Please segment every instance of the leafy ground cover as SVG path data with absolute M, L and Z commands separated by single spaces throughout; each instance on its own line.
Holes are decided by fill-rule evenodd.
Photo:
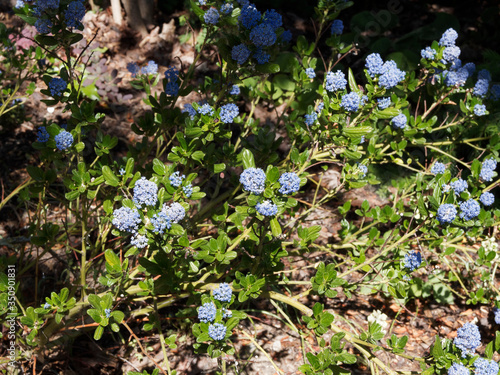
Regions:
M 190 3 L 142 40 L 125 28 L 117 28 L 107 11 L 87 12 L 80 25 L 65 13 L 71 2 L 62 1 L 55 9 L 46 1 L 17 8 L 18 16 L 3 13 L 2 116 L 1 289 L 3 364 L 6 373 L 218 373 L 449 373 L 460 365 L 475 373 L 496 374 L 493 362 L 482 365 L 482 357 L 498 362 L 500 343 L 497 334 L 498 280 L 498 203 L 489 201 L 498 189 L 497 54 L 472 40 L 488 29 L 488 6 L 474 11 L 486 27 L 473 32 L 441 7 L 433 19 L 423 10 L 414 27 L 408 27 L 419 5 L 355 8 L 344 2 L 320 2 L 310 11 L 315 23 L 277 9 L 284 19 L 257 3 L 258 15 L 241 1 L 225 16 L 221 3 Z M 53 21 L 52 36 L 32 16 L 39 4 L 47 4 L 41 19 Z M 16 327 L 16 365 L 9 365 L 10 327 Z M 462 328 L 471 322 L 479 327 L 480 338 Z M 15 300 L 9 293 L 12 267 L 15 271 Z M 292 40 L 287 43 L 285 32 L 292 30 Z M 27 37 L 16 40 L 16 29 Z M 491 36 L 489 48 L 499 41 Z

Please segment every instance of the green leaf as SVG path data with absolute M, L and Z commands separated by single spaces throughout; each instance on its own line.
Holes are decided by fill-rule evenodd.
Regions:
M 275 217 L 270 221 L 271 229 L 273 236 L 278 237 L 282 232 L 281 226 L 280 225 L 276 217 Z
M 348 80 L 350 89 L 355 92 L 359 94 L 361 94 L 361 92 L 355 80 L 354 75 L 351 68 L 349 68 L 348 71 Z
M 119 182 L 118 178 L 116 177 L 112 171 L 109 166 L 104 166 L 102 167 L 102 171 L 106 184 L 107 184 L 114 187 L 118 186 Z
M 216 174 L 222 172 L 226 169 L 226 165 L 224 163 L 220 163 L 218 164 L 214 164 L 214 173 Z
M 100 339 L 102 336 L 104 332 L 104 327 L 100 325 L 96 328 L 94 335 L 94 338 L 96 341 Z
M 251 151 L 247 149 L 243 149 L 241 154 L 242 156 L 242 162 L 245 170 L 252 167 L 255 167 L 255 164 L 254 157 Z
M 113 268 L 115 268 L 115 266 L 120 266 L 120 260 L 118 256 L 110 249 L 107 249 L 105 252 L 105 258 L 108 264 Z
M 276 73 L 280 72 L 280 67 L 278 64 L 270 63 L 266 63 L 261 65 L 258 64 L 255 68 L 256 71 L 261 73 L 270 74 Z
M 161 176 L 165 176 L 167 172 L 167 170 L 164 164 L 159 160 L 155 158 L 154 160 L 153 158 L 153 168 L 154 172 Z
M 350 127 L 342 129 L 343 133 L 348 136 L 351 137 L 365 135 L 367 135 L 372 132 L 372 128 L 368 126 L 362 126 L 360 127 Z

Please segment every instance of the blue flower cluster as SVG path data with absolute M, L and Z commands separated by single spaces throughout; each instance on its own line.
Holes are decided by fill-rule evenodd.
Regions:
M 165 85 L 165 93 L 166 95 L 175 96 L 178 94 L 179 86 L 178 80 L 179 76 L 179 72 L 174 66 L 170 66 L 165 72 L 165 78 L 167 81 Z
M 462 67 L 461 60 L 457 58 L 452 63 L 452 65 L 449 70 L 445 70 L 441 73 L 441 77 L 444 78 L 444 82 L 447 86 L 451 87 L 460 86 L 458 87 L 464 86 L 469 76 L 473 74 L 475 70 L 475 65 L 472 63 L 468 63 Z
M 210 105 L 206 103 L 207 104 L 203 104 L 202 106 L 198 108 L 198 112 L 203 115 L 207 115 L 211 116 L 214 114 L 214 110 Z
M 183 109 L 182 112 L 183 113 L 188 113 L 192 121 L 195 117 L 197 113 L 197 112 L 193 107 L 191 104 L 185 104 Z
M 404 129 L 407 123 L 407 119 L 405 115 L 404 114 L 400 114 L 391 119 L 391 123 L 394 128 Z
M 268 47 L 273 45 L 276 41 L 277 37 L 272 26 L 267 23 L 261 23 L 261 24 L 253 28 L 250 34 L 250 39 L 256 47 Z
M 432 48 L 428 46 L 424 49 L 421 50 L 421 57 L 429 60 L 433 60 L 435 57 L 437 52 Z
M 168 217 L 172 223 L 177 223 L 182 220 L 185 216 L 185 210 L 183 206 L 179 203 L 175 202 L 168 206 L 165 203 L 162 209 L 162 213 L 163 211 Z
M 381 98 L 377 100 L 377 105 L 380 110 L 382 110 L 388 108 L 391 104 L 391 98 L 389 97 L 384 97 L 386 98 Z
M 38 128 L 37 135 L 37 142 L 44 143 L 48 141 L 50 137 L 49 133 L 47 131 L 45 126 L 42 126 Z
M 489 192 L 486 192 L 482 193 L 479 199 L 482 204 L 486 206 L 491 206 L 494 202 L 495 198 L 493 194 Z
M 227 329 L 223 324 L 219 323 L 214 323 L 216 324 L 210 324 L 208 330 L 209 336 L 214 340 L 219 341 L 223 340 L 226 334 L 227 330 Z
M 51 29 L 53 25 L 51 21 L 49 19 L 43 18 L 39 18 L 35 23 L 35 27 L 40 34 L 46 34 L 51 32 Z
M 160 211 L 152 216 L 150 220 L 150 221 L 153 226 L 153 232 L 157 234 L 164 234 L 165 230 L 166 229 L 170 229 L 172 223 L 170 218 L 168 214 L 163 211 Z
M 304 121 L 307 126 L 311 126 L 316 122 L 318 118 L 318 114 L 315 112 L 310 113 L 312 114 L 306 114 L 304 117 Z
M 452 28 L 449 28 L 443 33 L 439 42 L 440 47 L 441 46 L 447 46 L 447 47 L 455 45 L 455 42 L 458 37 L 458 35 L 457 31 Z
M 494 308 L 493 310 L 495 323 L 498 324 L 500 324 L 500 309 L 498 308 Z
M 265 63 L 269 62 L 271 56 L 267 53 L 261 48 L 257 48 L 253 56 L 256 60 L 258 64 L 265 64 Z
M 148 244 L 148 238 L 144 235 L 139 234 L 135 234 L 132 238 L 130 244 L 131 242 L 131 245 L 135 246 L 140 249 L 141 249 L 145 248 Z
M 55 136 L 54 141 L 55 139 L 57 149 L 61 150 L 62 151 L 68 149 L 72 145 L 74 140 L 73 135 L 65 130 L 62 130 L 60 133 Z
M 307 68 L 305 71 L 305 72 L 307 76 L 307 77 L 312 79 L 316 77 L 316 74 L 313 68 Z
M 237 85 L 232 85 L 231 89 L 229 93 L 231 95 L 239 95 L 240 93 L 240 87 Z
M 85 15 L 85 6 L 81 0 L 76 0 L 69 3 L 64 15 L 66 22 L 67 26 L 77 28 L 83 24 L 81 22 Z
M 279 190 L 278 191 L 282 194 L 291 194 L 295 192 L 299 191 L 300 185 L 300 179 L 295 172 L 284 172 L 280 177 L 278 181 L 281 185 Z
M 443 52 L 443 60 L 446 62 L 452 62 L 459 58 L 461 51 L 459 47 L 457 46 L 450 46 L 445 48 Z
M 450 183 L 450 185 L 456 195 L 460 195 L 460 194 L 468 189 L 468 182 L 460 178 L 457 179 L 457 180 Z
M 457 211 L 453 204 L 442 204 L 438 209 L 437 214 L 437 218 L 441 224 L 447 223 L 451 223 L 456 217 L 457 213 Z
M 206 303 L 205 303 L 199 308 L 198 313 L 198 319 L 202 322 L 207 323 L 212 322 L 215 320 L 216 314 L 216 307 L 214 303 L 212 302 L 208 302 Z
M 331 26 L 331 30 L 330 30 L 332 35 L 340 35 L 343 33 L 344 25 L 342 20 L 335 19 L 337 20 L 334 20 Z
M 470 375 L 470 373 L 469 369 L 462 364 L 458 363 L 453 363 L 451 367 L 448 370 L 448 375 Z
M 233 9 L 233 4 L 225 2 L 222 6 L 221 4 L 220 12 L 225 15 L 227 15 L 231 13 Z
M 405 79 L 406 73 L 397 68 L 397 65 L 395 61 L 391 60 L 384 62 L 378 53 L 373 53 L 367 56 L 365 66 L 369 75 L 373 78 L 373 77 L 378 76 L 378 81 L 381 87 L 390 88 L 394 87 L 403 80 Z
M 243 43 L 238 45 L 237 45 L 232 48 L 231 55 L 232 59 L 236 61 L 240 65 L 244 64 L 246 60 L 250 57 L 251 53 L 251 52 Z
M 482 116 L 486 114 L 486 106 L 481 104 L 476 104 L 473 110 L 475 115 L 480 116 Z
M 335 71 L 337 72 L 328 72 L 326 75 L 325 85 L 325 89 L 330 92 L 346 89 L 347 81 L 345 78 L 345 74 L 339 70 Z
M 108 320 L 111 316 L 111 309 L 107 308 L 104 310 L 106 318 L 108 318 Z
M 358 165 L 358 168 L 361 173 L 361 177 L 364 178 L 365 178 L 368 171 L 368 167 L 365 165 Z
M 37 17 L 41 17 L 45 15 L 43 14 L 47 12 L 50 10 L 57 10 L 59 7 L 59 0 L 38 0 L 34 8 L 33 9 L 33 15 Z
M 234 120 L 239 114 L 239 110 L 236 104 L 232 103 L 225 105 L 221 107 L 219 116 L 222 122 L 227 124 L 228 123 L 232 123 Z
M 179 187 L 182 185 L 182 181 L 185 179 L 185 175 L 181 175 L 179 171 L 175 171 L 169 178 L 170 184 L 175 187 Z
M 48 85 L 50 92 L 53 97 L 57 97 L 62 95 L 62 93 L 66 90 L 67 86 L 67 82 L 63 79 L 61 78 L 55 77 L 53 78 L 52 78 Z
M 213 25 L 217 24 L 218 21 L 220 17 L 219 13 L 216 8 L 212 7 L 204 13 L 204 20 L 207 24 L 211 24 Z
M 127 69 L 132 75 L 132 77 L 137 77 L 135 76 L 139 73 L 140 69 L 137 63 L 133 62 L 129 62 L 126 67 L 127 67 Z
M 223 302 L 230 302 L 232 297 L 232 290 L 228 283 L 221 283 L 213 292 L 213 297 L 217 300 Z
M 479 215 L 480 211 L 480 206 L 478 202 L 473 199 L 468 199 L 467 201 L 460 203 L 460 208 L 462 212 L 461 212 L 459 216 L 465 220 L 471 220 Z
M 410 270 L 410 271 L 414 271 L 416 269 L 421 265 L 422 261 L 422 257 L 420 252 L 416 251 L 412 251 L 404 255 L 404 267 Z
M 470 323 L 465 323 L 462 327 L 457 330 L 457 336 L 453 342 L 456 347 L 462 351 L 462 357 L 466 357 L 468 355 L 474 355 L 475 351 L 481 344 L 481 336 L 477 325 Z
M 193 191 L 193 188 L 191 183 L 188 183 L 188 184 L 182 187 L 183 191 L 187 198 L 188 198 L 192 195 Z
M 446 168 L 445 164 L 440 162 L 435 162 L 431 169 L 431 173 L 435 175 L 439 174 L 443 174 L 445 172 Z
M 137 207 L 141 208 L 142 205 L 153 206 L 157 203 L 158 197 L 157 198 L 158 188 L 157 184 L 153 182 L 148 180 L 144 177 L 136 181 L 133 191 L 134 192 L 133 196 L 133 200 Z
M 354 112 L 358 111 L 361 104 L 361 99 L 359 94 L 355 92 L 350 92 L 342 97 L 341 103 L 340 106 L 342 107 L 347 111 Z
M 232 311 L 225 308 L 222 308 L 222 317 L 225 318 L 231 318 L 232 316 Z
M 152 75 L 157 74 L 158 70 L 158 66 L 154 61 L 150 60 L 146 66 L 141 69 L 141 73 L 147 75 Z
M 499 367 L 498 363 L 492 360 L 488 360 L 484 358 L 478 358 L 474 363 L 475 371 L 475 375 L 497 375 L 499 371 Z
M 479 97 L 484 98 L 488 92 L 489 86 L 491 81 L 491 77 L 490 73 L 486 70 L 482 69 L 484 70 L 479 71 L 478 74 L 478 79 L 474 87 L 473 92 L 474 95 Z
M 252 168 L 245 169 L 241 174 L 239 180 L 243 186 L 244 190 L 248 191 L 256 195 L 261 194 L 265 188 L 265 184 L 266 176 L 263 170 L 259 168 L 255 168 L 251 167 Z
M 495 159 L 491 158 L 486 160 L 482 163 L 481 170 L 479 175 L 482 180 L 485 181 L 490 182 L 493 178 L 494 172 L 497 166 L 497 162 Z
M 135 233 L 138 229 L 138 225 L 142 222 L 139 212 L 136 208 L 120 207 L 122 208 L 114 210 L 113 215 L 112 224 L 120 230 L 131 233 Z
M 265 201 L 261 203 L 257 203 L 256 208 L 257 212 L 264 216 L 273 216 L 277 214 L 278 210 L 277 205 L 273 203 L 273 202 L 269 200 L 265 200 Z

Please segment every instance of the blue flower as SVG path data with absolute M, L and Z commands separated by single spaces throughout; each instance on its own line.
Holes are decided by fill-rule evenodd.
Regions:
M 179 85 L 178 83 L 173 81 L 170 81 L 166 83 L 165 88 L 165 94 L 171 96 L 176 96 L 178 93 L 179 89 Z
M 476 104 L 474 107 L 474 114 L 478 116 L 482 116 L 486 114 L 486 106 L 481 104 Z
M 334 20 L 331 26 L 331 35 L 341 35 L 343 31 L 344 27 L 343 22 L 342 20 L 335 19 L 337 20 Z
M 183 109 L 182 112 L 183 113 L 188 113 L 192 121 L 194 119 L 197 113 L 197 111 L 195 110 L 191 104 L 185 104 Z
M 118 228 L 119 230 L 131 233 L 135 233 L 138 228 L 138 224 L 141 223 L 141 218 L 137 209 L 135 207 L 134 209 L 126 207 L 121 207 L 120 209 L 114 210 L 113 215 L 112 224 Z
M 188 184 L 182 187 L 183 191 L 187 198 L 188 198 L 192 195 L 193 191 L 193 188 L 191 183 L 188 183 Z
M 471 220 L 479 215 L 480 211 L 480 206 L 478 202 L 473 199 L 468 199 L 467 201 L 460 203 L 460 208 L 462 212 L 461 212 L 459 216 L 465 220 Z
M 218 341 L 223 340 L 226 334 L 227 329 L 226 328 L 223 324 L 219 323 L 214 323 L 216 324 L 210 324 L 208 330 L 209 336 L 214 340 Z
M 34 25 L 38 32 L 42 34 L 46 34 L 51 32 L 51 29 L 53 25 L 51 21 L 49 19 L 43 18 L 38 18 Z
M 214 109 L 208 104 L 203 104 L 202 106 L 198 108 L 198 112 L 203 115 L 207 115 L 212 116 L 214 113 Z
M 444 164 L 440 162 L 435 162 L 431 169 L 431 173 L 435 175 L 439 174 L 443 174 L 445 172 L 446 168 L 445 164 Z
M 368 55 L 366 59 L 365 66 L 370 76 L 373 77 L 378 74 L 382 74 L 383 72 L 383 65 L 384 63 L 379 53 L 373 53 L 369 55 Z
M 181 175 L 179 171 L 175 171 L 169 178 L 170 184 L 175 187 L 177 187 L 181 186 L 183 179 L 184 181 L 185 175 Z
M 216 8 L 212 7 L 204 13 L 204 19 L 207 24 L 211 24 L 215 25 L 218 21 L 220 17 L 220 16 Z
M 386 88 L 390 88 L 394 87 L 405 78 L 406 73 L 397 68 L 396 64 L 393 60 L 389 60 L 383 64 L 382 70 L 382 74 L 379 78 L 379 85 Z
M 456 45 L 455 44 L 455 42 L 458 37 L 458 33 L 452 28 L 450 28 L 444 32 L 439 42 L 440 47 L 441 46 L 447 46 L 447 47 Z
M 359 94 L 355 92 L 350 92 L 342 97 L 341 103 L 340 106 L 344 108 L 347 111 L 355 112 L 358 111 L 361 103 Z
M 225 308 L 222 308 L 222 317 L 225 318 L 231 318 L 232 316 L 232 311 Z
M 156 74 L 158 71 L 158 66 L 154 61 L 150 60 L 146 66 L 142 68 L 141 73 L 144 74 L 148 75 L 151 74 Z
M 463 192 L 468 188 L 468 185 L 467 181 L 464 180 L 460 178 L 450 183 L 451 188 L 453 189 L 456 195 L 459 195 Z
M 239 115 L 239 110 L 235 103 L 231 103 L 225 105 L 221 107 L 219 117 L 220 115 L 220 120 L 224 123 L 232 123 L 237 116 Z
M 404 129 L 407 123 L 407 119 L 405 115 L 404 114 L 400 114 L 391 119 L 391 123 L 394 128 Z
M 278 191 L 282 194 L 286 194 L 284 195 L 295 193 L 293 192 L 298 192 L 300 188 L 300 179 L 295 172 L 284 172 L 280 177 L 278 181 L 279 182 L 281 187 Z
M 292 34 L 290 30 L 286 30 L 281 34 L 281 38 L 284 43 L 288 43 L 290 42 L 292 38 Z
M 453 363 L 451 367 L 448 370 L 448 375 L 470 375 L 470 373 L 469 369 L 464 366 L 463 364 L 457 363 Z
M 261 65 L 266 63 L 269 62 L 271 56 L 263 50 L 261 49 L 263 48 L 258 48 L 254 54 L 253 57 L 256 59 L 257 63 Z
M 157 203 L 158 197 L 157 198 L 158 188 L 157 184 L 153 182 L 148 180 L 144 176 L 142 178 L 136 181 L 133 191 L 134 192 L 133 197 L 134 202 L 139 208 L 143 205 L 149 206 L 153 206 Z
M 483 181 L 487 181 L 488 182 L 492 180 L 493 178 L 493 170 L 488 168 L 482 167 L 479 176 Z
M 316 77 L 316 74 L 313 68 L 307 68 L 305 71 L 305 72 L 309 79 L 310 78 L 312 79 Z
M 216 307 L 214 303 L 212 302 L 208 302 L 206 303 L 205 303 L 199 308 L 198 313 L 198 319 L 202 322 L 207 323 L 211 322 L 215 320 L 216 312 Z
M 220 11 L 221 13 L 225 15 L 230 14 L 232 12 L 233 8 L 233 4 L 229 3 L 225 3 L 221 6 Z
M 455 219 L 457 212 L 457 211 L 453 204 L 442 204 L 438 209 L 437 214 L 437 218 L 441 224 L 446 223 L 450 223 Z
M 168 217 L 172 223 L 177 223 L 182 220 L 185 216 L 185 210 L 183 206 L 179 203 L 175 202 L 170 205 L 171 206 L 164 205 L 162 209 L 162 213 L 163 211 Z
M 331 92 L 345 89 L 347 84 L 347 80 L 345 78 L 345 74 L 339 70 L 335 71 L 337 72 L 328 72 L 326 76 L 325 86 L 326 90 Z
M 322 101 L 320 101 L 317 106 L 316 111 L 318 113 L 320 113 L 324 108 L 324 102 Z
M 410 271 L 414 271 L 416 269 L 421 265 L 422 261 L 422 257 L 420 252 L 416 251 L 412 251 L 404 255 L 404 267 L 410 270 Z
M 434 59 L 437 52 L 433 49 L 430 47 L 426 47 L 426 48 L 421 50 L 421 57 L 429 60 L 433 60 Z
M 79 27 L 83 24 L 81 22 L 85 15 L 85 6 L 81 1 L 77 0 L 78 1 L 73 1 L 69 4 L 64 16 L 65 16 L 66 23 L 68 27 Z
M 482 193 L 479 199 L 482 204 L 486 206 L 491 206 L 494 202 L 495 199 L 494 194 L 493 194 L 489 192 L 485 192 L 483 193 Z
M 263 192 L 265 188 L 265 184 L 266 176 L 263 170 L 259 168 L 250 167 L 250 168 L 244 170 L 241 174 L 239 180 L 245 190 L 257 195 Z
M 232 290 L 228 283 L 221 283 L 213 292 L 213 297 L 217 300 L 223 302 L 230 302 L 232 297 Z
M 109 319 L 111 315 L 111 309 L 107 308 L 104 310 L 105 314 L 106 318 L 107 318 Z
M 64 79 L 56 77 L 55 77 L 53 78 L 52 78 L 48 85 L 51 95 L 54 97 L 60 96 L 65 91 L 67 87 L 67 83 Z
M 278 210 L 277 205 L 272 202 L 273 201 L 267 200 L 261 203 L 257 203 L 256 208 L 257 212 L 264 216 L 273 216 L 277 214 Z
M 163 234 L 165 230 L 166 229 L 170 229 L 171 227 L 171 219 L 165 212 L 161 211 L 151 217 L 150 221 L 153 226 L 153 232 L 157 234 Z
M 493 310 L 495 323 L 498 324 L 500 324 L 500 309 L 498 308 L 494 308 Z
M 389 97 L 384 97 L 386 98 L 381 98 L 377 100 L 378 106 L 379 109 L 382 110 L 388 108 L 391 104 L 391 98 Z
M 148 244 L 148 238 L 144 235 L 139 234 L 135 234 L 132 238 L 130 244 L 131 242 L 131 245 L 135 246 L 140 249 L 141 249 L 145 248 Z
M 231 52 L 231 56 L 233 60 L 237 61 L 237 63 L 241 65 L 249 58 L 251 53 L 249 49 L 243 44 L 239 44 L 239 45 L 233 47 Z
M 254 45 L 258 47 L 265 47 L 272 46 L 276 41 L 277 37 L 274 31 L 272 26 L 266 23 L 263 23 L 255 27 L 254 27 L 250 33 L 250 38 Z
M 492 360 L 488 360 L 484 358 L 478 358 L 474 363 L 475 371 L 475 375 L 497 375 L 499 371 L 499 367 L 498 363 Z
M 488 91 L 490 80 L 483 78 L 478 78 L 473 90 L 473 94 L 476 96 L 483 98 L 485 97 Z
M 132 75 L 132 77 L 137 77 L 135 76 L 139 73 L 140 69 L 137 63 L 133 62 L 129 62 L 127 65 L 127 69 Z
M 366 165 L 361 165 L 357 164 L 359 165 L 357 166 L 360 172 L 361 172 L 361 176 L 362 178 L 366 177 L 366 175 L 368 171 L 368 169 Z
M 199 4 L 203 6 L 204 5 L 206 5 L 206 0 L 198 0 Z
M 50 305 L 47 301 L 43 306 L 44 309 L 50 309 L 51 307 L 51 303 Z
M 174 82 L 178 80 L 179 76 L 179 71 L 174 65 L 168 67 L 164 74 L 166 79 Z
M 38 128 L 37 135 L 37 142 L 44 143 L 48 141 L 50 137 L 50 136 L 45 127 L 46 126 L 42 126 Z
M 478 328 L 475 324 L 469 323 L 465 323 L 462 327 L 457 330 L 457 336 L 453 342 L 456 347 L 462 351 L 462 357 L 466 357 L 468 355 L 474 355 L 476 348 L 481 345 L 481 336 Z
M 239 95 L 240 93 L 240 89 L 238 85 L 232 85 L 231 89 L 229 93 L 231 95 Z
M 482 168 L 485 169 L 495 170 L 497 166 L 497 162 L 495 159 L 491 158 L 484 160 L 482 164 Z
M 125 173 L 125 170 L 122 166 L 119 170 L 119 173 L 122 177 Z
M 261 14 L 256 8 L 254 4 L 249 4 L 245 6 L 242 6 L 240 15 L 238 19 L 246 29 L 251 29 L 259 23 L 261 19 Z
M 455 71 L 445 71 L 442 73 L 445 77 L 444 81 L 446 85 L 450 87 L 457 86 L 463 86 L 466 82 L 469 76 L 469 74 L 466 68 L 461 68 Z
M 68 149 L 73 143 L 74 139 L 71 133 L 64 130 L 62 130 L 59 134 L 55 136 L 56 148 L 62 151 Z
M 315 112 L 310 113 L 312 114 L 307 114 L 303 117 L 305 117 L 305 120 L 304 121 L 307 126 L 309 126 L 313 125 L 316 120 L 317 120 L 318 116 L 319 115 Z
M 269 25 L 274 30 L 275 30 L 281 26 L 282 26 L 282 17 L 275 9 L 271 9 L 266 11 L 263 18 L 263 23 L 265 23 Z

